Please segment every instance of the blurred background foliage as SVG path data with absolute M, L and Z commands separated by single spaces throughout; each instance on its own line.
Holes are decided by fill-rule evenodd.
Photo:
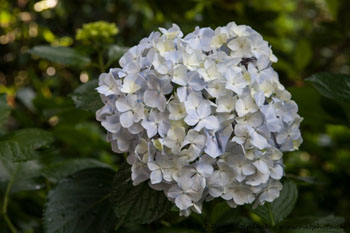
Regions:
M 123 156 L 112 153 L 109 145 L 105 140 L 105 132 L 95 120 L 93 111 L 85 111 L 80 108 L 95 110 L 98 104 L 93 102 L 93 97 L 88 101 L 83 97 L 86 86 L 76 90 L 82 84 L 97 79 L 100 73 L 118 65 L 118 58 L 125 50 L 159 27 L 169 27 L 173 23 L 178 24 L 185 34 L 193 30 L 195 26 L 209 26 L 214 28 L 232 22 L 250 25 L 268 41 L 279 60 L 274 67 L 279 74 L 281 82 L 290 90 L 304 120 L 301 127 L 304 140 L 300 151 L 285 154 L 286 176 L 297 182 L 299 191 L 297 203 L 290 217 L 290 221 L 304 217 L 320 217 L 332 214 L 345 218 L 345 229 L 349 230 L 350 214 L 350 144 L 349 111 L 340 103 L 322 96 L 304 79 L 315 73 L 323 71 L 350 74 L 350 0 L 251 0 L 247 1 L 231 0 L 174 0 L 170 1 L 154 0 L 74 0 L 0 0 L 0 93 L 6 93 L 7 97 L 0 105 L 9 104 L 11 113 L 9 119 L 5 119 L 0 131 L 0 142 L 21 129 L 38 128 L 50 133 L 53 143 L 40 144 L 39 150 L 34 160 L 11 162 L 0 159 L 0 200 L 3 218 L 0 218 L 0 233 L 11 232 L 6 216 L 20 233 L 44 232 L 41 220 L 47 193 L 61 178 L 85 167 L 101 166 L 101 162 L 116 168 L 124 160 Z M 240 217 L 240 222 L 249 222 L 248 217 L 261 224 L 261 219 L 245 209 L 231 210 L 219 203 L 212 202 L 205 209 L 204 220 L 193 214 L 187 221 L 172 211 L 160 221 L 145 227 L 125 226 L 121 232 L 132 229 L 136 232 L 145 231 L 174 232 L 199 232 L 208 221 L 221 219 L 223 225 Z M 34 47 L 39 45 L 64 46 L 65 50 L 58 51 L 51 47 Z M 64 52 L 63 58 L 54 54 Z M 12 181 L 11 190 L 7 188 Z

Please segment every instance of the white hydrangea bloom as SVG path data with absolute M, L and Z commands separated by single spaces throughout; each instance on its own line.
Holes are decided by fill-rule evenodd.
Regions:
M 280 180 L 284 174 L 282 157 L 283 152 L 296 150 L 302 142 L 299 126 L 302 119 L 297 113 L 298 109 L 290 94 L 279 81 L 278 75 L 271 66 L 277 60 L 268 44 L 258 33 L 248 26 L 233 23 L 214 29 L 197 27 L 194 32 L 184 36 L 179 27 L 175 24 L 169 29 L 160 28 L 160 32 L 154 32 L 147 38 L 142 39 L 139 44 L 128 50 L 119 61 L 121 68 L 112 69 L 106 74 L 101 74 L 97 90 L 106 105 L 96 112 L 97 119 L 108 132 L 107 139 L 112 145 L 112 150 L 118 153 L 129 152 L 127 161 L 131 166 L 133 185 L 148 181 L 151 187 L 162 191 L 180 210 L 180 214 L 188 216 L 192 210 L 200 214 L 203 201 L 221 197 L 232 207 L 252 203 L 256 206 L 272 201 L 278 197 L 282 187 Z

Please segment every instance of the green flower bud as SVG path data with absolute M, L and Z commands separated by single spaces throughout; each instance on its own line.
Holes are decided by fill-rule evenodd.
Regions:
M 112 43 L 113 41 L 113 36 L 117 34 L 118 33 L 118 29 L 115 23 L 110 23 L 103 21 L 99 21 L 91 23 L 85 24 L 84 24 L 82 28 L 77 30 L 76 39 L 80 41 L 81 41 L 86 44 L 101 44 Z

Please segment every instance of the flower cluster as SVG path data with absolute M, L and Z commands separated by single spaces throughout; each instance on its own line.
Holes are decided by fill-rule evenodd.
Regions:
M 160 28 L 160 32 L 154 32 L 148 37 L 141 40 L 139 44 L 129 49 L 120 60 L 121 68 L 111 69 L 109 73 L 101 74 L 97 90 L 100 94 L 105 105 L 97 113 L 97 118 L 108 132 L 108 139 L 116 153 L 128 152 L 128 162 L 131 166 L 133 185 L 149 180 L 150 186 L 157 190 L 163 190 L 168 199 L 174 202 L 180 210 L 180 214 L 187 216 L 193 211 L 201 213 L 203 201 L 221 197 L 232 207 L 250 203 L 261 205 L 277 198 L 282 188 L 280 181 L 283 175 L 282 152 L 296 150 L 302 141 L 299 126 L 302 119 L 297 113 L 298 108 L 288 92 L 279 81 L 278 75 L 270 65 L 277 60 L 267 42 L 263 40 L 262 36 L 248 26 L 242 25 L 238 26 L 233 22 L 224 27 L 212 28 L 197 28 L 185 37 L 176 24 L 169 29 Z
M 76 39 L 86 44 L 93 44 L 95 43 L 104 44 L 113 42 L 113 36 L 117 34 L 118 33 L 118 29 L 115 23 L 109 23 L 102 21 L 96 21 L 98 22 L 87 23 L 89 24 L 84 24 L 82 28 L 77 30 Z

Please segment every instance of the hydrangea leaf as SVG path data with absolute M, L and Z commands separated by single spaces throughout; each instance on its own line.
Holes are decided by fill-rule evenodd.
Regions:
M 235 208 L 231 208 L 226 202 L 222 201 L 221 201 L 214 206 L 211 211 L 210 218 L 209 220 L 211 224 L 215 225 L 218 227 L 225 226 L 239 222 L 239 218 L 240 212 L 239 214 L 239 209 Z
M 340 228 L 326 229 L 330 227 L 325 226 L 325 229 L 316 228 L 311 231 L 314 233 L 344 233 L 346 232 L 342 229 Z M 297 229 L 287 232 L 290 233 L 310 233 L 310 229 L 306 229 L 308 228 L 304 229 Z
M 294 229 L 288 232 L 289 233 L 309 233 L 311 229 L 312 226 L 314 226 L 313 230 L 312 228 L 312 232 L 321 233 L 345 233 L 344 229 L 340 228 L 343 223 L 344 225 L 345 219 L 342 217 L 331 215 L 326 216 L 321 218 L 311 217 L 313 220 L 308 222 L 308 223 L 303 225 L 307 226 L 310 225 L 310 229 L 306 227 L 302 229 Z M 300 223 L 300 219 L 297 223 L 296 224 Z
M 305 80 L 311 81 L 319 93 L 324 96 L 333 100 L 337 101 L 340 106 L 335 110 L 342 109 L 349 120 L 350 120 L 350 103 L 349 105 L 350 97 L 350 76 L 345 74 L 323 73 L 318 73 Z
M 299 114 L 304 117 L 303 125 L 311 126 L 315 128 L 319 128 L 320 126 L 324 125 L 324 122 L 331 122 L 335 120 L 329 113 L 325 111 L 322 107 L 321 100 L 322 102 L 322 96 L 312 87 L 293 87 L 288 89 L 291 93 L 293 97 L 294 101 L 298 103 Z M 310 111 L 311 108 L 314 111 Z
M 172 228 L 166 227 L 159 230 L 155 232 L 158 233 L 200 233 L 203 231 L 193 230 L 195 229 L 181 228 Z
M 109 59 L 108 63 L 111 64 L 120 58 L 129 48 L 116 45 L 111 45 L 108 50 L 108 59 Z
M 7 121 L 9 114 L 10 116 L 11 109 L 7 104 L 6 99 L 6 95 L 4 94 L 0 94 L 0 126 L 1 126 Z
M 297 200 L 298 194 L 297 185 L 293 181 L 287 180 L 283 184 L 283 188 L 281 192 L 280 191 L 280 196 L 271 203 L 266 202 L 263 206 L 260 206 L 253 210 L 253 212 L 263 219 L 267 223 L 274 225 L 280 222 L 288 216 L 292 211 Z
M 101 107 L 102 107 L 102 105 L 99 94 L 98 93 L 95 89 L 97 88 L 98 84 L 98 80 L 93 80 L 83 84 L 74 91 L 72 95 L 72 98 L 75 103 L 75 106 L 80 109 L 82 109 L 88 111 L 94 112 Z
M 57 46 L 59 47 L 55 47 L 44 45 L 40 45 L 42 46 L 36 46 L 32 48 L 29 52 L 31 54 L 50 61 L 56 63 L 69 66 L 84 66 L 89 64 L 90 62 L 90 58 L 78 53 L 77 51 L 71 48 Z
M 48 179 L 53 182 L 56 182 L 65 177 L 81 170 L 89 168 L 101 167 L 104 168 L 110 168 L 110 166 L 97 160 L 86 158 L 78 158 L 74 159 L 68 159 L 55 163 L 49 165 L 42 170 L 42 174 Z
M 44 228 L 46 233 L 91 233 L 112 232 L 116 221 L 112 206 L 110 204 L 111 190 L 113 178 L 115 174 L 113 170 L 106 168 L 92 168 L 88 169 L 82 170 L 63 180 L 48 194 L 48 201 L 44 213 Z
M 302 40 L 298 42 L 295 49 L 295 53 L 293 59 L 294 57 L 294 62 L 296 66 L 297 70 L 302 70 L 310 63 L 312 56 L 312 49 L 310 43 L 306 40 Z
M 12 179 L 13 183 L 10 190 L 10 193 L 14 193 L 22 191 L 36 190 L 41 189 L 44 185 L 44 180 L 41 176 L 40 171 L 42 167 L 40 163 L 37 161 L 15 162 L 16 163 L 4 159 L 0 159 L 0 192 L 6 193 L 5 191 L 9 181 Z
M 48 146 L 54 141 L 53 136 L 48 132 L 44 130 L 40 129 L 21 129 L 23 130 L 18 130 L 10 134 L 5 136 L 0 142 L 0 157 L 14 162 L 25 161 L 35 159 L 37 156 L 37 150 Z
M 154 221 L 158 219 L 168 212 L 171 206 L 171 204 L 167 199 L 163 192 L 158 191 L 154 190 L 149 187 L 147 182 L 144 182 L 136 186 L 133 185 L 131 179 L 131 173 L 130 166 L 124 163 L 120 168 L 115 177 L 113 184 L 113 202 L 114 208 L 116 215 L 123 221 L 118 223 L 120 225 L 125 222 L 140 223 L 149 223 Z
M 305 80 L 309 81 L 313 82 L 312 83 L 319 92 L 324 96 L 331 99 L 339 101 L 346 102 L 350 101 L 350 76 L 348 75 L 343 74 L 323 73 L 317 73 Z

